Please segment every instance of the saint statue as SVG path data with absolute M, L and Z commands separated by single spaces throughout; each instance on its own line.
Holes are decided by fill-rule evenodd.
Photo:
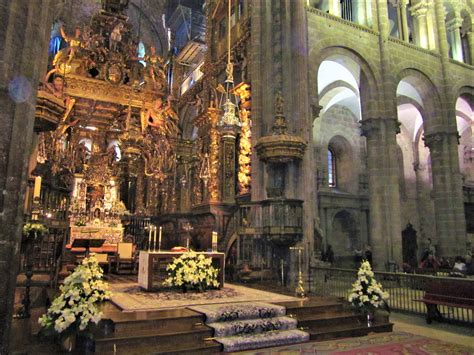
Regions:
M 177 125 L 179 120 L 177 115 L 174 111 L 171 106 L 171 100 L 169 97 L 166 106 L 164 106 L 162 98 L 159 97 L 154 100 L 152 107 L 148 109 L 141 111 L 141 123 L 142 133 L 145 133 L 148 126 L 154 127 L 161 135 L 174 136 L 178 133 L 178 129 Z
M 64 55 L 68 55 L 68 58 L 66 62 L 67 65 L 70 65 L 75 56 L 82 46 L 82 33 L 80 27 L 76 27 L 74 35 L 72 36 L 67 35 L 64 29 L 61 25 L 60 32 L 62 37 L 69 45 L 68 47 L 58 52 L 55 57 L 53 61 L 53 65 L 57 64 L 63 60 Z
M 153 83 L 153 87 L 156 89 L 160 89 L 166 81 L 166 75 L 165 73 L 166 67 L 164 59 L 156 53 L 156 47 L 150 46 L 150 55 L 145 55 L 144 59 L 146 62 L 149 69 L 149 74 L 152 79 Z

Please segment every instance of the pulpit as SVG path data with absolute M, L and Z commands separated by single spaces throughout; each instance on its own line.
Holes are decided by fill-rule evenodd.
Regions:
M 138 282 L 139 286 L 148 291 L 161 287 L 161 279 L 166 278 L 166 270 L 162 275 L 160 274 L 173 259 L 174 258 L 179 258 L 184 252 L 158 251 L 140 251 L 139 258 L 139 267 Z M 197 252 L 197 254 L 201 254 L 208 258 L 211 257 L 215 265 L 219 270 L 218 280 L 221 288 L 224 286 L 225 265 L 225 253 L 219 252 Z

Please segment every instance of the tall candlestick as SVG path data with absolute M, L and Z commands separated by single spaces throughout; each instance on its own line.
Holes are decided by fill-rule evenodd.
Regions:
M 161 247 L 162 233 L 162 226 L 160 226 L 159 231 L 159 251 L 161 251 Z
M 156 240 L 157 242 L 156 233 L 156 226 L 153 226 L 154 232 L 154 251 L 156 251 Z
M 189 252 L 189 238 L 188 236 L 186 243 L 186 248 Z
M 35 176 L 34 188 L 33 197 L 34 199 L 37 198 L 39 199 L 40 198 L 41 186 L 42 180 L 41 176 L 37 176 L 36 178 Z

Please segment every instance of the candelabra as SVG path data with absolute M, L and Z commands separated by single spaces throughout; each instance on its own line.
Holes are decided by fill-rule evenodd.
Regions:
M 298 251 L 298 278 L 297 287 L 296 285 L 295 293 L 297 297 L 304 298 L 305 296 L 304 284 L 302 274 L 302 262 L 301 258 L 303 249 L 303 247 L 290 247 L 290 250 L 293 250 Z

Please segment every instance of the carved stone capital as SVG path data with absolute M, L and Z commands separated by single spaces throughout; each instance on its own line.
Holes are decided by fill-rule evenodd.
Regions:
M 369 138 L 373 134 L 380 131 L 384 128 L 389 131 L 393 132 L 395 135 L 400 133 L 400 122 L 396 119 L 368 118 L 370 119 L 365 119 L 361 121 L 361 135 Z
M 432 151 L 440 151 L 443 147 L 444 143 L 448 143 L 450 139 L 455 139 L 458 145 L 460 136 L 457 131 L 448 132 L 442 131 L 444 132 L 436 132 L 424 135 L 423 139 L 425 146 L 429 148 L 431 152 Z
M 424 16 L 426 16 L 427 13 L 433 5 L 433 3 L 429 1 L 423 0 L 421 1 L 415 5 L 411 6 L 409 9 L 412 16 L 416 18 Z
M 453 19 L 449 20 L 446 24 L 446 28 L 448 32 L 452 32 L 453 31 L 458 30 L 462 27 L 463 19 L 460 17 L 462 16 L 455 16 Z

